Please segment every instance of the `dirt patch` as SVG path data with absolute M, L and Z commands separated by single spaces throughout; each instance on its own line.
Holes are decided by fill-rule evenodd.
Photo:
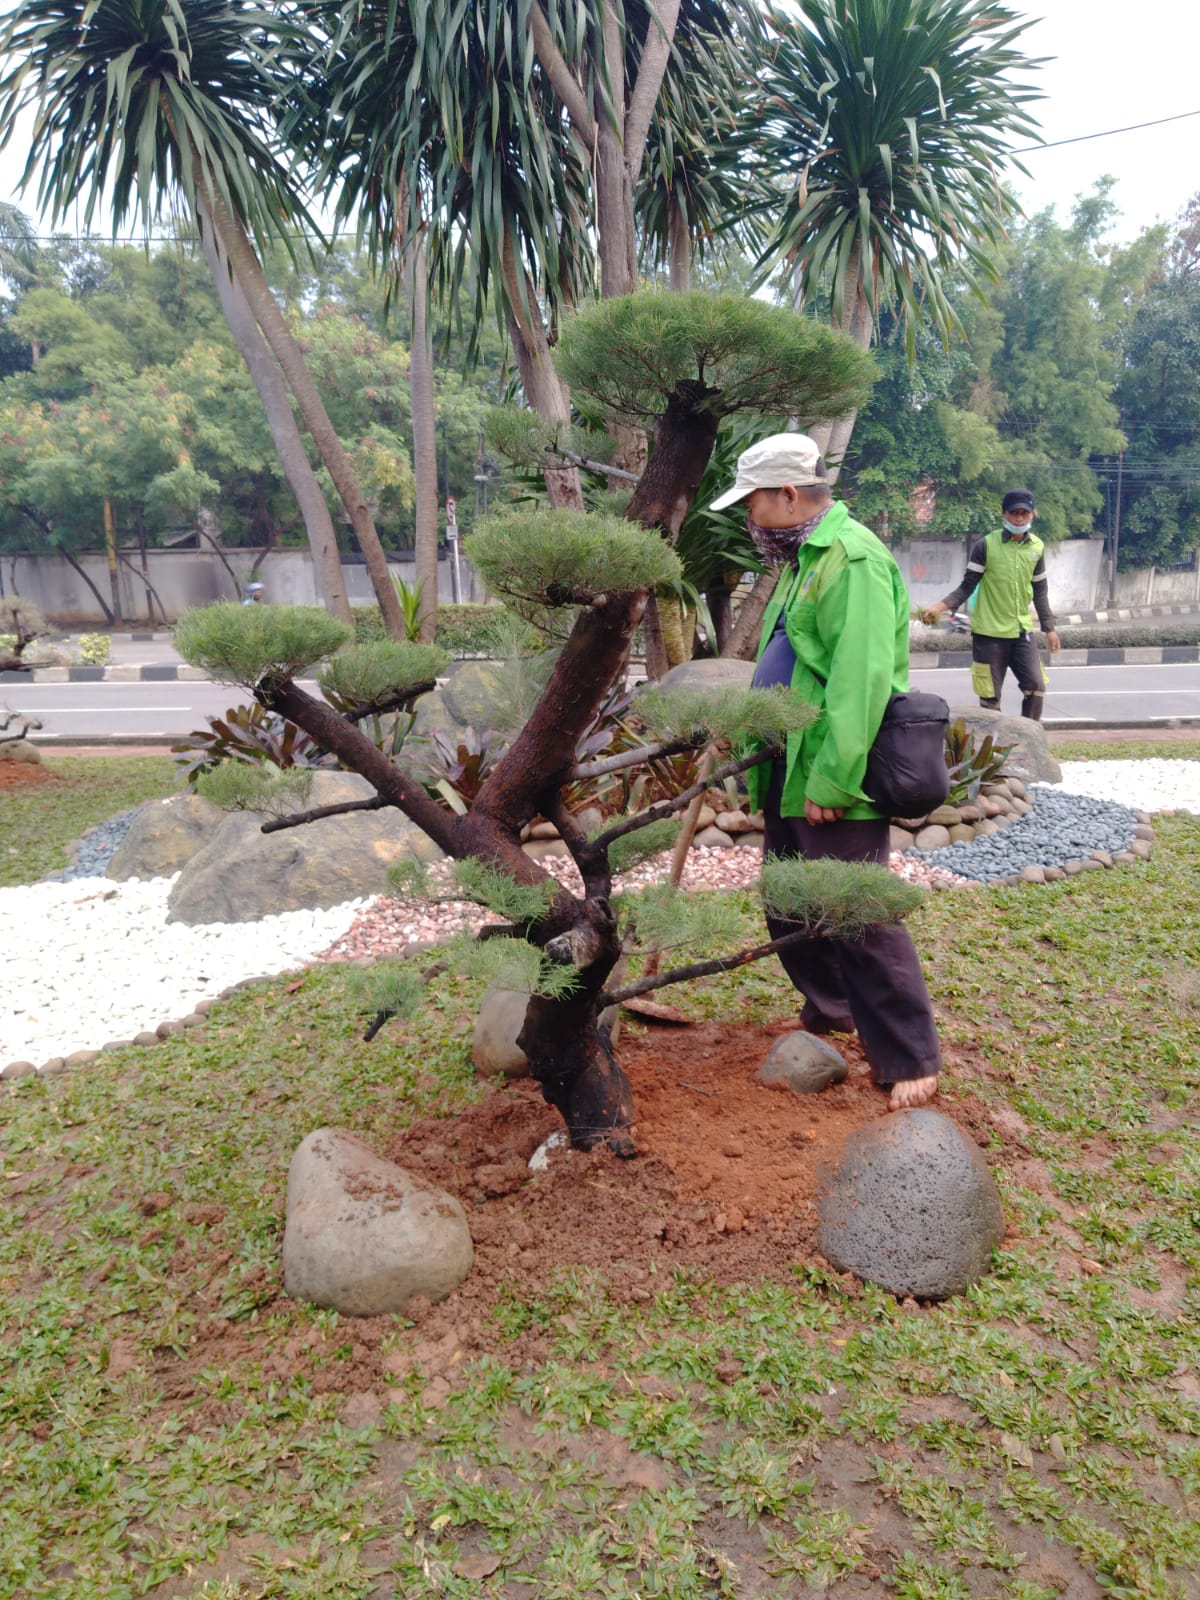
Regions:
M 530 1080 L 506 1083 L 453 1117 L 423 1119 L 397 1135 L 378 1153 L 462 1200 L 476 1249 L 474 1268 L 461 1288 L 437 1306 L 416 1302 L 407 1313 L 416 1325 L 395 1348 L 396 1321 L 391 1317 L 342 1319 L 334 1333 L 299 1325 L 264 1357 L 256 1334 L 220 1314 L 228 1252 L 221 1227 L 172 1266 L 178 1276 L 211 1280 L 192 1297 L 199 1320 L 185 1358 L 176 1350 L 157 1352 L 157 1376 L 169 1399 L 191 1399 L 211 1422 L 222 1408 L 204 1395 L 206 1369 L 260 1358 L 266 1380 L 285 1382 L 304 1372 L 316 1390 L 373 1395 L 376 1407 L 413 1373 L 429 1405 L 448 1395 L 465 1360 L 489 1351 L 511 1364 L 542 1361 L 548 1350 L 539 1326 L 516 1335 L 494 1315 L 498 1305 L 537 1302 L 561 1272 L 594 1272 L 617 1303 L 647 1303 L 680 1267 L 723 1284 L 769 1279 L 791 1281 L 798 1263 L 821 1261 L 815 1246 L 815 1196 L 821 1171 L 854 1129 L 887 1116 L 884 1095 L 872 1087 L 858 1040 L 839 1035 L 834 1041 L 851 1068 L 845 1083 L 804 1098 L 757 1084 L 754 1075 L 781 1029 L 710 1021 L 681 1029 L 629 1029 L 621 1038 L 620 1057 L 634 1088 L 640 1154 L 633 1160 L 552 1148 L 545 1171 L 531 1173 L 528 1159 L 563 1123 Z M 976 1143 L 991 1144 L 997 1131 L 985 1107 L 961 1086 L 971 1069 L 951 1058 L 946 1071 L 957 1084 L 954 1100 L 937 1103 Z M 274 1273 L 267 1273 L 253 1296 L 261 1316 L 294 1311 Z M 242 1296 L 255 1286 L 239 1281 Z
M 530 1174 L 529 1157 L 562 1123 L 529 1080 L 506 1085 L 451 1120 L 423 1120 L 395 1137 L 383 1153 L 391 1160 L 458 1196 L 466 1208 L 476 1249 L 475 1267 L 460 1291 L 435 1308 L 416 1308 L 423 1339 L 466 1326 L 481 1330 L 501 1295 L 536 1299 L 557 1269 L 602 1269 L 612 1294 L 636 1301 L 648 1300 L 674 1268 L 686 1268 L 721 1283 L 790 1276 L 797 1262 L 814 1258 L 815 1196 L 822 1166 L 836 1157 L 848 1133 L 887 1114 L 883 1094 L 872 1087 L 858 1040 L 840 1037 L 835 1041 L 851 1067 L 847 1081 L 816 1096 L 800 1097 L 759 1085 L 754 1076 L 779 1030 L 706 1022 L 682 1030 L 650 1029 L 621 1037 L 621 1061 L 633 1084 L 640 1156 L 625 1162 L 604 1151 L 584 1154 L 561 1147 L 549 1151 L 546 1171 Z M 942 1105 L 978 1142 L 988 1142 L 976 1105 Z
M 55 774 L 43 765 L 7 759 L 0 761 L 0 790 L 59 785 L 61 781 Z

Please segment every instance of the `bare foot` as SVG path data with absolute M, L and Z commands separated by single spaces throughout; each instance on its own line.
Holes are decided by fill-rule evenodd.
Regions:
M 938 1077 L 936 1074 L 930 1076 L 900 1081 L 892 1084 L 888 1102 L 888 1111 L 894 1111 L 915 1108 L 929 1103 L 937 1093 Z

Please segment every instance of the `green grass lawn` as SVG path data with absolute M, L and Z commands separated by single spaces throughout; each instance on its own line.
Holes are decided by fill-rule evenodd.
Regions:
M 992 1160 L 1013 1231 L 989 1275 L 958 1300 L 919 1309 L 799 1260 L 789 1280 L 719 1286 L 671 1271 L 642 1305 L 618 1297 L 603 1273 L 555 1275 L 535 1298 L 501 1300 L 484 1355 L 468 1353 L 438 1394 L 412 1375 L 380 1380 L 378 1368 L 421 1337 L 400 1318 L 358 1323 L 281 1298 L 279 1257 L 287 1161 L 312 1128 L 338 1123 L 374 1144 L 421 1115 L 453 1116 L 479 1094 L 469 1063 L 470 986 L 444 977 L 417 1018 L 364 1046 L 346 972 L 332 967 L 259 983 L 216 1005 L 206 1026 L 146 1051 L 118 1050 L 72 1075 L 0 1086 L 5 1226 L 0 1242 L 0 1595 L 46 1600 L 466 1597 L 706 1600 L 791 1596 L 909 1600 L 1187 1600 L 1200 1590 L 1200 818 L 1164 817 L 1151 862 L 1039 888 L 936 895 L 912 919 L 956 1071 L 945 1100 L 981 1103 L 993 1117 Z M 701 1017 L 727 993 L 750 995 L 750 1016 L 787 1013 L 790 991 L 767 964 L 671 998 Z M 517 1353 L 529 1329 L 539 1329 L 543 1355 L 530 1364 Z
M 57 781 L 52 785 L 5 786 L 0 792 L 0 887 L 33 882 L 69 864 L 69 846 L 95 825 L 146 800 L 170 794 L 178 787 L 176 764 L 167 756 L 47 758 L 42 765 Z

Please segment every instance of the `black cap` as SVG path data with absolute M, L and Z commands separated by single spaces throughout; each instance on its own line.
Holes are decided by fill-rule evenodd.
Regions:
M 1010 491 L 1005 494 L 1002 501 L 1002 511 L 1008 511 L 1014 509 L 1025 509 L 1034 510 L 1036 506 L 1035 498 L 1031 490 L 1019 488 Z

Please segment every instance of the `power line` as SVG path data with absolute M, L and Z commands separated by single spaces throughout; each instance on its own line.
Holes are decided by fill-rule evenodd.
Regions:
M 1045 142 L 1034 146 L 1020 148 L 1009 153 L 1015 155 L 1022 155 L 1080 142 L 1084 142 L 1139 130 L 1193 117 L 1200 116 L 1200 109 L 1137 124 L 1097 132 L 1065 139 Z

